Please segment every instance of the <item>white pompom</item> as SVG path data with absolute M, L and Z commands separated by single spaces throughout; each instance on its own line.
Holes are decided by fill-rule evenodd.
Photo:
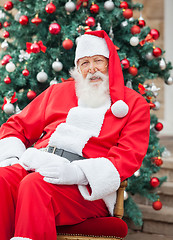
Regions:
M 116 101 L 111 107 L 111 110 L 115 117 L 120 118 L 122 118 L 126 116 L 128 112 L 129 108 L 127 104 L 123 101 L 121 100 Z

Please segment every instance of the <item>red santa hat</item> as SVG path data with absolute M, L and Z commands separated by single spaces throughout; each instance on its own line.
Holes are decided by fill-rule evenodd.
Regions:
M 87 56 L 102 55 L 108 58 L 109 58 L 109 86 L 111 99 L 113 103 L 111 107 L 112 112 L 116 117 L 121 118 L 125 117 L 127 115 L 128 111 L 128 106 L 124 101 L 124 81 L 120 60 L 115 46 L 107 34 L 104 30 L 99 30 L 101 31 L 93 31 L 87 32 L 79 38 L 77 45 L 75 59 L 75 64 L 77 64 L 78 59 Z

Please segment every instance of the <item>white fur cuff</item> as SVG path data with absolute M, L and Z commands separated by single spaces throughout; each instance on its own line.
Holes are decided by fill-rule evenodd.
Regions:
M 26 149 L 26 148 L 22 141 L 16 137 L 9 137 L 7 138 L 1 139 L 0 142 L 0 161 L 2 161 L 8 158 L 15 157 L 16 157 L 20 158 L 22 154 L 23 154 Z
M 86 187 L 81 185 L 78 186 L 81 193 L 83 197 L 87 200 L 91 201 L 95 200 L 102 199 L 104 200 L 111 214 L 113 213 L 113 208 L 116 201 L 116 190 L 119 188 L 120 184 L 120 178 L 119 174 L 117 170 L 114 166 L 109 159 L 103 158 L 90 158 L 90 159 L 74 161 L 73 160 L 72 164 L 76 164 L 81 168 L 85 175 L 89 183 L 92 190 L 91 196 L 89 193 Z
M 18 237 L 14 237 L 9 240 L 33 240 L 29 238 Z

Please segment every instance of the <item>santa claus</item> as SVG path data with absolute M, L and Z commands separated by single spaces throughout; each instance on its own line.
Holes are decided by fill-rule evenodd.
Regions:
M 132 176 L 134 172 L 140 168 L 148 147 L 150 122 L 149 111 L 149 105 L 143 97 L 131 89 L 125 87 L 119 58 L 115 46 L 106 33 L 102 30 L 98 31 L 88 32 L 79 39 L 76 50 L 75 61 L 75 67 L 71 70 L 71 74 L 75 81 L 52 85 L 29 104 L 21 113 L 14 115 L 0 127 L 0 190 L 1 194 L 0 203 L 0 240 L 19 240 L 25 239 L 40 240 L 57 239 L 55 226 L 75 224 L 84 221 L 88 218 L 93 218 L 113 215 L 113 208 L 116 201 L 116 193 L 121 181 Z

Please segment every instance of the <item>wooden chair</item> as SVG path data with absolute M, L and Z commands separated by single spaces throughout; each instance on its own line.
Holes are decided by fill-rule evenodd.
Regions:
M 114 240 L 122 239 L 127 235 L 128 229 L 127 225 L 122 219 L 124 212 L 124 191 L 127 186 L 127 181 L 125 181 L 121 183 L 121 184 L 117 194 L 117 201 L 114 210 L 114 216 L 105 217 L 99 218 L 92 218 L 78 224 L 67 226 L 59 226 L 57 229 L 57 240 L 97 240 L 97 238 L 101 239 L 102 240 L 107 240 L 107 238 Z

